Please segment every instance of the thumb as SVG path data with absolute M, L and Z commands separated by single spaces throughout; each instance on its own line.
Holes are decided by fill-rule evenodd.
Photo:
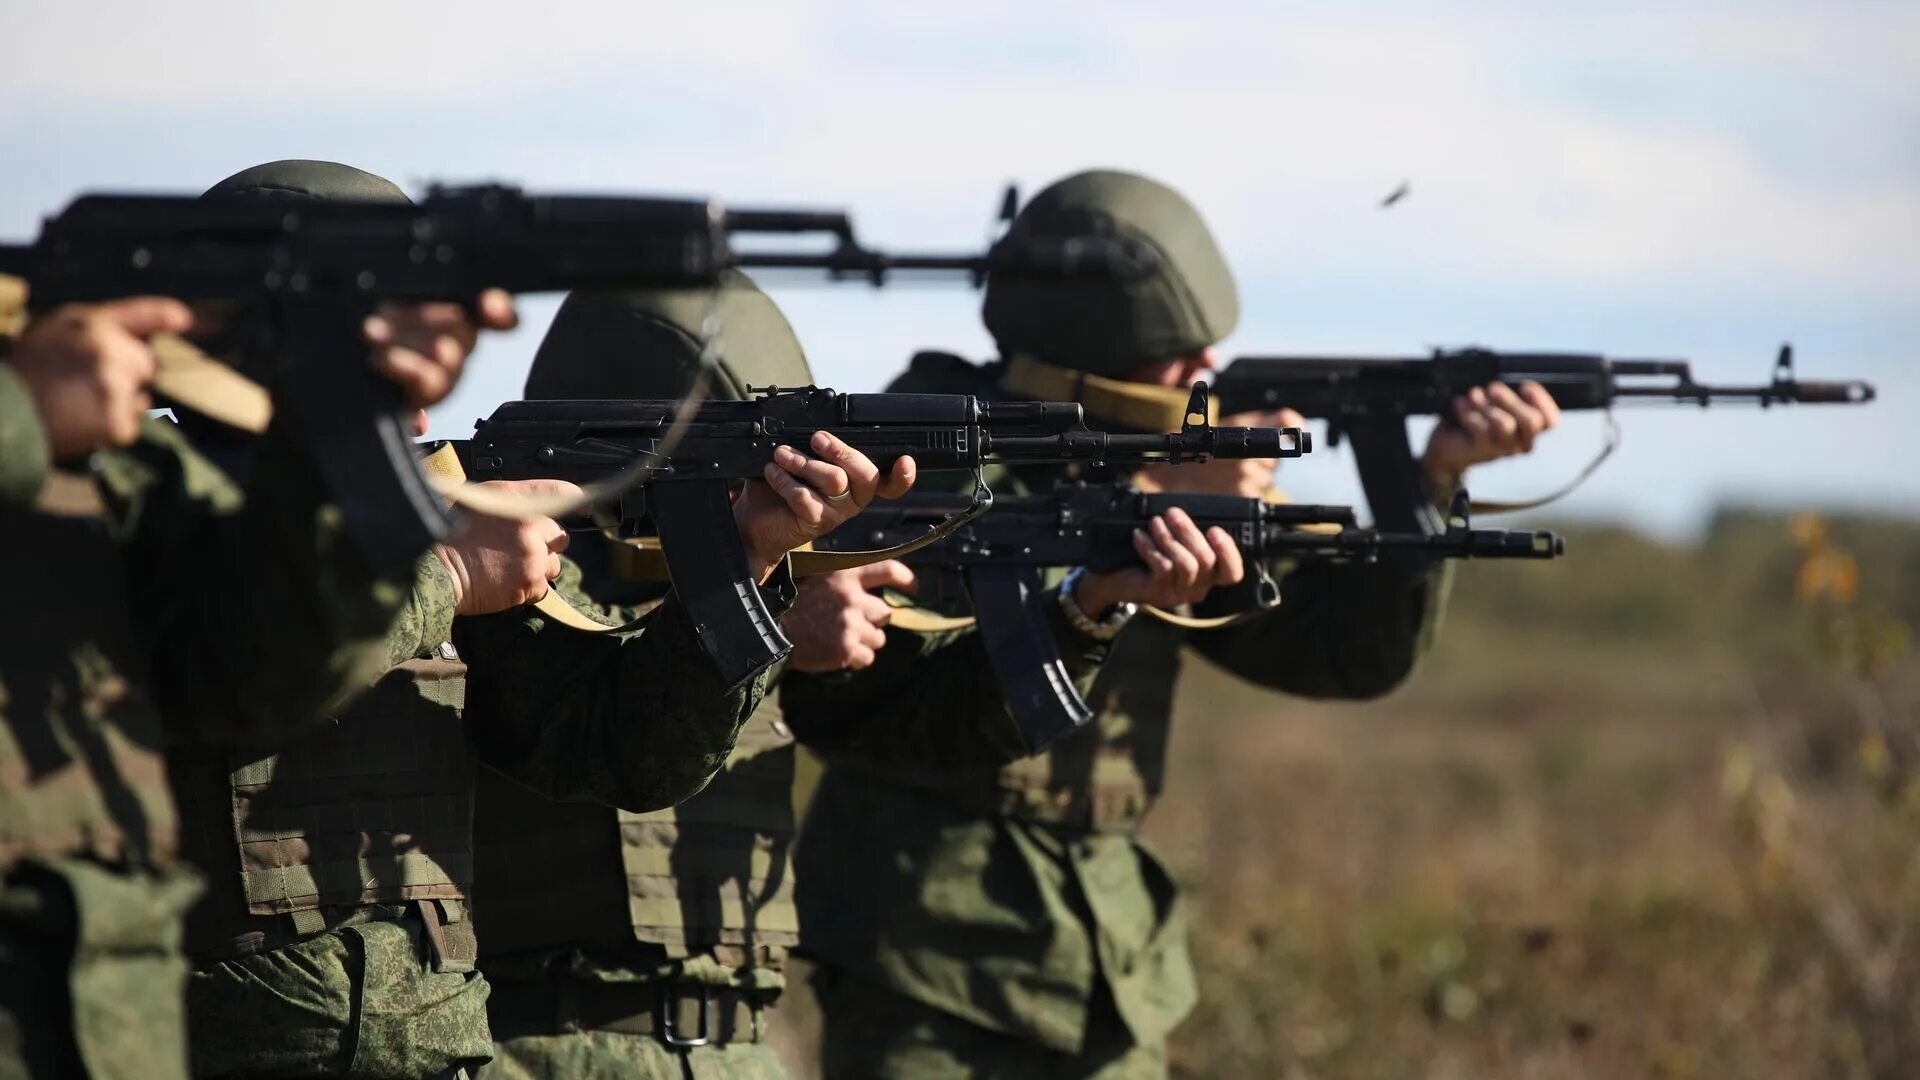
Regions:
M 132 334 L 143 339 L 162 332 L 181 333 L 189 329 L 193 322 L 192 311 L 184 304 L 168 297 L 147 296 L 121 299 L 98 304 L 98 311 Z

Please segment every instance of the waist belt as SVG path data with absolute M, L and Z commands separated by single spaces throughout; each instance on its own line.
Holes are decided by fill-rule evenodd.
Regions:
M 307 909 L 280 915 L 247 915 L 242 918 L 251 927 L 220 937 L 186 941 L 184 949 L 193 965 L 208 965 L 279 949 L 343 927 L 369 922 L 418 923 L 426 960 L 436 973 L 473 971 L 477 955 L 477 942 L 472 921 L 461 902 L 428 900 L 395 904 Z
M 561 978 L 538 980 L 489 980 L 488 1018 L 494 1040 L 598 1031 L 650 1036 L 675 1049 L 762 1041 L 764 1000 L 741 990 L 686 981 L 631 983 L 597 983 Z

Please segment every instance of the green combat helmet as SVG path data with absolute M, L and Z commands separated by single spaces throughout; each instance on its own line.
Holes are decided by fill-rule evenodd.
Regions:
M 356 200 L 411 203 L 409 197 L 396 185 L 383 177 L 340 163 L 315 160 L 287 159 L 254 166 L 236 173 L 211 187 L 203 197 L 215 198 L 238 197 L 291 198 L 317 200 Z
M 306 202 L 340 200 L 412 203 L 402 189 L 384 177 L 337 162 L 301 159 L 287 159 L 250 166 L 220 181 L 200 196 L 207 200 L 242 199 L 274 199 Z M 231 367 L 263 382 L 274 378 L 262 356 L 255 354 L 251 343 L 266 330 L 255 321 L 265 315 L 253 311 L 218 331 L 196 335 L 196 341 L 208 354 L 220 357 Z M 189 409 L 175 409 L 176 420 L 198 445 L 231 472 L 243 467 L 231 447 L 251 441 L 243 433 Z
M 797 336 L 775 303 L 743 273 L 727 271 L 716 298 L 712 289 L 668 289 L 570 294 L 560 308 L 533 361 L 524 390 L 528 399 L 671 399 L 692 393 L 701 373 L 709 316 L 716 336 L 716 360 L 708 376 L 705 397 L 726 400 L 745 399 L 748 386 L 809 386 L 814 379 Z
M 1133 280 L 1048 280 L 1027 276 L 990 276 L 985 291 L 983 319 L 1004 358 L 1020 357 L 1113 378 L 1144 364 L 1198 351 L 1223 339 L 1239 321 L 1239 300 L 1232 274 L 1215 240 L 1196 208 L 1174 189 L 1133 173 L 1094 169 L 1059 180 L 1029 200 L 1008 229 L 1009 238 L 1110 237 L 1145 244 L 1159 254 L 1159 266 L 1152 274 Z

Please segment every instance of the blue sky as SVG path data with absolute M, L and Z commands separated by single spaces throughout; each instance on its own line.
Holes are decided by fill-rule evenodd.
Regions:
M 1862 375 L 1880 382 L 1882 402 L 1865 410 L 1635 412 L 1613 462 L 1557 511 L 1684 535 L 1721 499 L 1920 512 L 1906 419 L 1920 385 L 1920 7 L 1880 3 L 1609 5 L 1604 16 L 1572 4 L 1389 5 L 901 3 L 331 3 L 322 10 L 236 2 L 159 5 L 68 0 L 11 6 L 0 18 L 0 234 L 18 237 L 81 188 L 199 189 L 248 164 L 289 155 L 341 159 L 400 180 L 500 178 L 542 188 L 711 193 L 734 201 L 849 206 L 874 242 L 942 248 L 978 244 L 1001 183 L 1017 179 L 1027 189 L 1095 163 L 1139 169 L 1182 187 L 1210 217 L 1240 278 L 1246 315 L 1225 352 L 1411 351 L 1472 343 L 1692 358 L 1703 378 L 1759 379 L 1779 342 L 1792 339 L 1807 377 Z M 888 290 L 780 288 L 823 382 L 873 390 L 922 346 L 986 355 L 976 296 L 959 287 Z M 517 390 L 553 301 L 529 299 L 525 331 L 488 342 L 458 395 L 436 413 L 436 434 L 456 435 Z M 1494 498 L 1536 494 L 1574 473 L 1599 444 L 1597 418 L 1578 418 L 1527 461 L 1484 470 L 1475 489 Z M 1352 497 L 1351 462 L 1327 455 L 1287 466 L 1284 485 L 1304 498 Z M 1376 203 L 1404 179 L 1412 194 L 1389 211 Z

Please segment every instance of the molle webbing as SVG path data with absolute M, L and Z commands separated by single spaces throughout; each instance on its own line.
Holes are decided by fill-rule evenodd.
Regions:
M 351 706 L 334 726 L 263 754 L 257 747 L 181 748 L 171 756 L 183 795 L 189 844 L 220 893 L 196 913 L 190 946 L 196 951 L 289 926 L 300 934 L 319 929 L 343 911 L 415 901 L 435 903 L 424 915 L 433 931 L 462 923 L 473 871 L 471 833 L 475 759 L 461 725 L 465 667 L 445 660 L 413 660 L 397 666 Z M 222 874 L 238 874 L 237 890 L 221 883 Z M 225 799 L 213 798 L 216 785 L 225 789 Z M 471 948 L 455 942 L 454 954 Z
M 589 805 L 550 803 L 490 776 L 485 784 L 476 833 L 487 887 L 477 913 L 488 954 L 579 944 L 653 943 L 677 958 L 711 951 L 725 962 L 778 965 L 799 938 L 791 875 L 793 749 L 770 698 L 746 724 L 727 766 L 704 791 L 673 809 L 638 814 Z
M 176 819 L 160 749 L 160 718 L 147 690 L 146 657 L 128 622 L 129 602 L 122 576 L 121 554 L 100 520 L 0 510 L 0 558 L 9 568 L 9 618 L 0 621 L 0 871 L 24 856 L 82 855 L 110 864 L 165 868 L 176 856 Z

